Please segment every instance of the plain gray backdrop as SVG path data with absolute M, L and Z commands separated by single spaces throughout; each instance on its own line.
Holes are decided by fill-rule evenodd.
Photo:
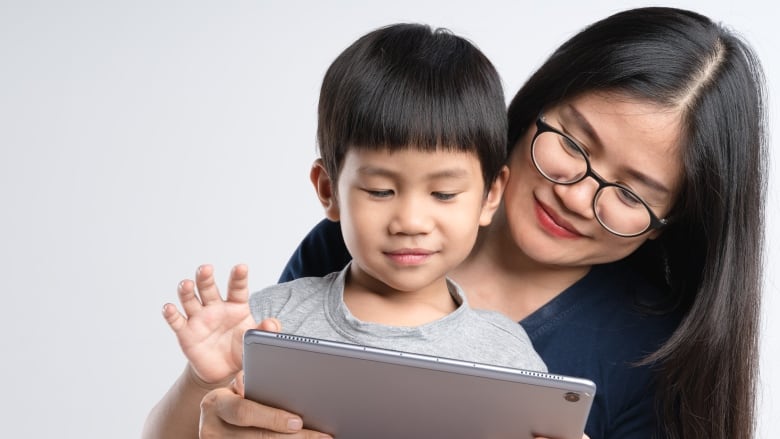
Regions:
M 185 363 L 174 337 L 159 313 L 164 302 L 176 301 L 176 285 L 202 263 L 213 263 L 222 286 L 232 264 L 249 263 L 253 290 L 275 282 L 291 251 L 323 214 L 308 180 L 309 165 L 315 158 L 316 105 L 321 78 L 332 59 L 357 37 L 379 26 L 402 21 L 420 22 L 447 28 L 474 41 L 489 56 L 502 76 L 508 98 L 555 47 L 586 24 L 619 10 L 651 3 L 603 1 L 368 1 L 96 1 L 1 0 L 0 7 L 0 262 L 3 293 L 0 322 L 2 395 L 2 437 L 138 438 L 147 412 L 179 374 Z M 773 160 L 768 207 L 767 274 L 762 326 L 759 437 L 768 438 L 780 429 L 780 376 L 780 332 L 778 288 L 778 165 Z M 769 1 L 697 0 L 667 4 L 693 9 L 732 26 L 753 44 L 764 64 L 770 97 L 770 127 L 777 124 L 780 51 L 775 8 Z M 775 158 L 780 150 L 775 141 L 770 148 Z

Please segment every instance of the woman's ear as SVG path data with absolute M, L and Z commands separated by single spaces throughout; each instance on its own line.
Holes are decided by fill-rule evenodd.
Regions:
M 662 232 L 662 230 L 657 229 L 648 233 L 646 237 L 649 240 L 654 240 L 661 236 Z
M 482 209 L 479 220 L 479 224 L 482 226 L 486 226 L 490 224 L 494 214 L 500 205 L 505 187 L 509 177 L 509 168 L 504 166 L 495 180 L 490 186 L 483 203 Z
M 333 181 L 329 176 L 322 160 L 318 158 L 313 162 L 310 172 L 310 179 L 314 187 L 318 197 L 325 211 L 326 217 L 332 221 L 339 221 L 340 215 L 336 194 L 335 186 Z

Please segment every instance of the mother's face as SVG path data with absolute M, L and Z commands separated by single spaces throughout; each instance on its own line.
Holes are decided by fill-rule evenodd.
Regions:
M 672 208 L 682 180 L 681 125 L 680 110 L 661 106 L 614 93 L 591 93 L 545 110 L 544 116 L 547 123 L 576 141 L 584 150 L 594 171 L 608 182 L 618 183 L 629 188 L 643 199 L 657 217 L 664 218 Z M 541 263 L 565 266 L 583 266 L 614 261 L 629 255 L 647 239 L 655 238 L 661 232 L 657 230 L 632 238 L 619 237 L 604 229 L 594 217 L 593 201 L 599 184 L 591 177 L 572 185 L 554 184 L 541 175 L 531 160 L 530 145 L 536 130 L 535 125 L 523 136 L 510 157 L 510 177 L 504 196 L 504 206 L 510 233 L 521 250 L 532 259 Z

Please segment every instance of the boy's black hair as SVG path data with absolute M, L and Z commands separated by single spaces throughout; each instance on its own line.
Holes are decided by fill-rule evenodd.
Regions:
M 482 52 L 468 41 L 444 29 L 435 29 L 419 24 L 395 24 L 375 30 L 361 37 L 337 57 L 325 74 L 320 95 L 317 133 L 320 155 L 331 178 L 336 181 L 345 156 L 349 148 L 381 150 L 414 148 L 424 151 L 444 150 L 474 152 L 480 159 L 486 191 L 498 175 L 506 160 L 507 122 L 505 100 L 500 79 L 494 67 Z

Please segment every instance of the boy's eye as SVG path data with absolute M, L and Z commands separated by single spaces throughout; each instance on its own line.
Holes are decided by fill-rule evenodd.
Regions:
M 455 198 L 457 194 L 455 193 L 451 193 L 433 192 L 432 195 L 437 199 L 443 201 L 451 200 Z
M 394 192 L 391 190 L 375 190 L 368 189 L 364 190 L 372 197 L 377 198 L 386 198 L 392 196 Z

